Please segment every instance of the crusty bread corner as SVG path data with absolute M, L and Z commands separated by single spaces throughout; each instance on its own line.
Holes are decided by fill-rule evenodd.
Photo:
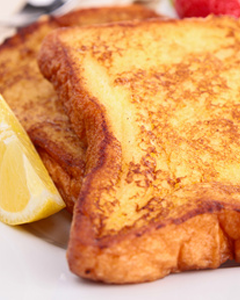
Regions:
M 233 259 L 232 254 L 235 251 L 239 251 L 239 246 L 234 246 L 240 241 L 238 236 L 238 240 L 232 243 L 225 231 L 221 228 L 221 224 L 219 218 L 227 218 L 229 214 L 219 216 L 212 213 L 210 214 L 206 213 L 189 219 L 181 224 L 170 224 L 161 228 L 149 228 L 141 233 L 137 231 L 125 236 L 120 236 L 109 241 L 103 242 L 101 246 L 96 244 L 91 239 L 91 245 L 87 242 L 90 238 L 85 236 L 91 224 L 84 224 L 84 228 L 80 228 L 73 226 L 71 239 L 68 250 L 68 258 L 70 269 L 79 276 L 95 280 L 99 280 L 110 283 L 133 283 L 151 281 L 164 277 L 170 273 L 174 273 L 182 271 L 191 270 L 213 268 L 217 268 L 228 259 Z M 85 242 L 79 241 L 80 231 Z M 235 215 L 239 226 L 240 220 L 239 215 Z
M 75 207 L 67 255 L 70 268 L 75 274 L 85 278 L 112 283 L 128 283 L 149 281 L 161 278 L 172 272 L 197 269 L 216 268 L 229 259 L 240 260 L 240 169 L 239 165 L 240 155 L 239 87 L 240 25 L 238 20 L 227 17 L 211 17 L 206 19 L 173 20 L 163 21 L 158 19 L 143 21 L 122 22 L 114 24 L 57 30 L 46 38 L 39 54 L 39 65 L 44 76 L 52 82 L 65 108 L 75 132 L 87 139 L 86 171 L 78 201 Z

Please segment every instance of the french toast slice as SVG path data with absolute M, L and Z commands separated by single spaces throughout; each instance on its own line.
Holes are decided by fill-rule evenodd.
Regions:
M 112 22 L 122 20 L 127 20 L 137 18 L 142 19 L 158 16 L 155 12 L 139 5 L 132 5 L 130 6 L 106 7 L 76 10 L 59 17 L 46 16 L 39 21 L 23 29 L 0 46 L 0 92 L 4 97 L 28 133 L 31 139 L 34 143 L 43 161 L 66 203 L 68 210 L 72 211 L 75 202 L 79 194 L 81 183 L 85 168 L 85 141 L 78 138 L 71 126 L 62 106 L 58 103 L 56 94 L 50 83 L 45 80 L 39 71 L 36 58 L 41 43 L 44 37 L 51 31 L 59 27 L 80 26 L 97 23 Z
M 39 66 L 44 76 L 52 82 L 66 110 L 73 128 L 80 138 L 86 137 L 87 146 L 86 159 L 86 170 L 79 198 L 75 206 L 67 255 L 70 268 L 75 274 L 89 279 L 113 283 L 128 283 L 149 281 L 164 277 L 172 272 L 196 269 L 216 268 L 229 259 L 240 261 L 240 107 L 240 68 L 240 21 L 229 17 L 212 17 L 203 19 L 165 20 L 157 19 L 57 30 L 50 34 L 44 41 L 38 57 Z

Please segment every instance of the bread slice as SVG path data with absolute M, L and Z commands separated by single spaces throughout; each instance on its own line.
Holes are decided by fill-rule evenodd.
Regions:
M 206 19 L 169 20 L 165 21 L 157 19 L 141 21 L 123 22 L 115 24 L 56 30 L 45 39 L 39 54 L 39 65 L 44 76 L 52 82 L 70 118 L 71 124 L 79 137 L 87 136 L 86 172 L 78 201 L 75 207 L 67 256 L 70 268 L 78 276 L 113 283 L 128 283 L 149 281 L 161 278 L 172 272 L 196 269 L 216 268 L 229 259 L 240 261 L 240 97 L 240 71 L 239 67 L 240 53 L 240 21 L 229 17 L 210 17 Z
M 0 91 L 28 133 L 38 150 L 44 163 L 53 179 L 67 205 L 68 210 L 72 211 L 75 202 L 79 194 L 82 179 L 85 169 L 85 141 L 79 139 L 71 128 L 71 126 L 62 106 L 57 101 L 57 97 L 52 86 L 43 77 L 39 71 L 37 64 L 36 57 L 41 43 L 44 37 L 50 32 L 59 27 L 74 26 L 83 26 L 88 24 L 101 23 L 133 19 L 137 18 L 142 19 L 152 17 L 157 17 L 156 13 L 142 6 L 134 5 L 130 6 L 93 8 L 91 9 L 80 9 L 59 17 L 44 17 L 40 21 L 20 30 L 17 34 L 3 43 L 0 47 Z

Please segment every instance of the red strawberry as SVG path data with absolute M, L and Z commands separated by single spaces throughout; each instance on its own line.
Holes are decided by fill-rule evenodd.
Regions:
M 240 0 L 211 0 L 209 5 L 211 13 L 218 15 L 226 15 L 224 14 L 231 15 L 236 17 L 240 17 Z
M 205 17 L 210 14 L 220 15 L 222 14 L 231 15 L 236 17 L 240 17 L 240 0 L 174 0 L 175 7 L 178 14 L 180 18 L 189 17 Z
M 180 18 L 189 17 L 206 17 L 209 13 L 210 15 L 209 4 L 210 0 L 175 0 L 174 2 L 176 10 Z

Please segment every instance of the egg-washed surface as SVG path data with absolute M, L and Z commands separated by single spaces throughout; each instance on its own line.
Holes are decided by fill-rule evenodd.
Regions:
M 240 34 L 239 20 L 212 17 L 207 19 L 195 19 L 180 21 L 165 21 L 157 20 L 137 22 L 125 22 L 104 26 L 92 26 L 82 29 L 60 30 L 52 34 L 45 40 L 39 56 L 39 64 L 42 72 L 55 86 L 70 118 L 73 128 L 80 137 L 85 131 L 87 140 L 86 173 L 79 200 L 75 208 L 68 253 L 69 264 L 72 271 L 81 276 L 97 280 L 119 283 L 149 281 L 182 270 L 208 268 L 215 268 L 228 259 L 240 260 L 240 185 L 239 108 L 240 90 L 239 86 Z
M 80 26 L 97 23 L 102 23 L 139 18 L 141 19 L 158 16 L 156 13 L 141 6 L 125 6 L 121 7 L 111 7 L 77 10 L 60 17 L 45 17 L 40 21 L 20 30 L 17 34 L 3 43 L 0 47 L 0 91 L 28 133 L 37 148 L 40 155 L 67 205 L 68 210 L 72 211 L 75 202 L 78 197 L 85 168 L 85 144 L 84 137 L 79 139 L 72 129 L 67 116 L 56 95 L 53 88 L 43 77 L 39 71 L 36 59 L 39 48 L 44 37 L 53 30 L 60 27 Z

